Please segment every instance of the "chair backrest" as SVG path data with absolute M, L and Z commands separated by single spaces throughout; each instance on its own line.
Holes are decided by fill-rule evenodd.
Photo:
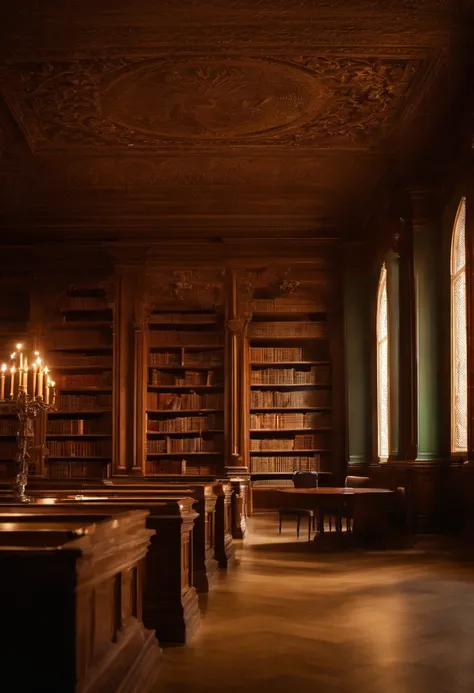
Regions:
M 345 480 L 345 487 L 353 488 L 368 487 L 370 483 L 370 477 L 352 476 L 347 476 Z
M 318 488 L 318 473 L 314 471 L 313 472 L 299 471 L 295 471 L 293 475 L 293 481 L 295 488 Z

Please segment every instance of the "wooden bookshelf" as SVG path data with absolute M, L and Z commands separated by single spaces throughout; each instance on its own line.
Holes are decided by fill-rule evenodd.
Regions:
M 28 291 L 7 278 L 3 278 L 0 296 L 0 363 L 10 363 L 10 355 L 15 349 L 15 344 L 20 342 L 24 345 L 25 349 L 34 346 L 30 342 L 28 334 L 28 324 L 30 317 L 30 303 Z M 14 462 L 18 449 L 16 439 L 19 424 L 17 415 L 7 403 L 0 407 L 0 479 L 12 478 L 14 470 Z M 40 471 L 39 455 L 36 448 L 33 452 L 29 468 L 31 476 L 36 476 Z M 40 427 L 37 421 L 33 421 L 35 441 L 35 447 L 40 445 Z
M 331 466 L 332 420 L 332 367 L 330 355 L 327 316 L 322 306 L 306 301 L 283 297 L 276 300 L 256 300 L 247 333 L 249 356 L 249 452 L 252 486 L 256 489 L 290 484 L 293 471 L 329 471 Z
M 108 305 L 104 289 L 86 286 L 79 288 L 70 288 L 63 296 L 56 315 L 49 324 L 46 336 L 49 362 L 54 370 L 57 391 L 56 410 L 49 414 L 46 429 L 45 477 L 57 479 L 80 478 L 101 478 L 110 476 L 112 459 L 113 316 L 112 308 Z
M 149 316 L 147 336 L 147 360 L 146 445 L 144 465 L 144 475 L 151 476 L 166 474 L 213 475 L 223 469 L 224 451 L 224 331 L 223 316 L 212 310 L 155 311 Z

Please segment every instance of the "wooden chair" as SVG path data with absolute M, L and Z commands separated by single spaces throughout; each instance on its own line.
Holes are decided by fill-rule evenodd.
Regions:
M 365 476 L 347 476 L 344 484 L 346 488 L 362 488 L 370 486 L 370 478 Z M 350 503 L 345 502 L 341 510 L 341 516 L 340 520 L 342 526 L 342 520 L 345 519 L 347 532 L 352 532 L 354 519 Z
M 311 529 L 315 529 L 316 516 L 314 511 L 312 510 L 296 508 L 279 508 L 279 534 L 281 534 L 282 528 L 282 521 L 283 517 L 296 517 L 297 523 L 297 538 L 299 538 L 301 518 L 308 518 L 308 541 L 311 541 Z M 318 488 L 318 472 L 310 472 L 296 471 L 293 476 L 293 481 L 295 488 Z

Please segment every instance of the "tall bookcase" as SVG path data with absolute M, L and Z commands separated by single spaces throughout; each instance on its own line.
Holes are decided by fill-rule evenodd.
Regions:
M 112 457 L 113 314 L 102 288 L 84 286 L 70 288 L 64 295 L 54 321 L 49 324 L 46 335 L 48 358 L 53 367 L 57 390 L 56 411 L 49 414 L 46 432 L 46 451 L 44 465 L 44 475 L 49 478 L 62 479 L 85 477 L 90 478 L 110 477 Z
M 176 474 L 185 475 L 213 475 L 222 470 L 224 463 L 224 316 L 211 310 L 183 310 L 155 311 L 149 316 L 147 336 L 147 362 L 146 445 L 144 465 L 144 475 L 151 476 Z
M 10 364 L 9 357 L 15 349 L 15 344 L 21 342 L 26 348 L 34 345 L 29 345 L 28 326 L 30 314 L 30 303 L 28 291 L 23 291 L 7 280 L 2 285 L 0 296 L 0 364 L 5 363 Z M 2 405 L 0 412 L 0 479 L 11 478 L 13 471 L 13 462 L 18 451 L 16 439 L 19 424 L 17 415 L 13 409 L 7 405 Z M 40 451 L 36 449 L 33 453 L 30 468 L 31 476 L 38 474 L 39 467 L 38 460 Z M 35 421 L 35 445 L 39 446 L 38 427 Z
M 290 485 L 293 471 L 331 471 L 332 415 L 332 369 L 330 354 L 327 315 L 323 307 L 311 302 L 284 298 L 254 300 L 252 305 L 253 313 L 248 329 L 249 368 L 250 442 L 250 470 L 253 488 Z

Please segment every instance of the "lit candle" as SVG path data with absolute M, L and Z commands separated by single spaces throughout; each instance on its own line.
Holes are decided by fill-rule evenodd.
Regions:
M 50 383 L 52 390 L 52 394 L 51 405 L 54 406 L 55 402 L 56 395 L 55 386 L 55 381 L 51 381 Z
M 37 363 L 35 362 L 33 363 L 32 380 L 32 396 L 35 397 L 36 395 L 36 391 L 37 371 Z
M 28 390 L 28 369 L 27 365 L 24 369 L 23 378 L 23 388 L 27 394 Z
M 0 398 L 1 400 L 5 399 L 5 372 L 7 367 L 4 363 L 1 368 L 0 383 Z
M 21 349 L 22 351 L 22 344 L 17 344 L 15 348 L 19 351 L 20 361 L 19 367 L 21 371 L 23 368 L 23 355 Z
M 37 359 L 38 365 L 38 377 L 37 375 L 38 385 L 37 396 L 41 398 L 43 397 L 43 368 L 40 357 Z
M 11 382 L 10 393 L 10 397 L 13 397 L 14 395 L 14 390 L 15 374 L 16 370 L 15 366 L 12 366 L 10 370 L 11 374 Z
M 48 375 L 46 380 L 45 395 L 45 403 L 48 404 L 49 404 L 50 400 L 50 387 L 51 381 L 49 376 Z

